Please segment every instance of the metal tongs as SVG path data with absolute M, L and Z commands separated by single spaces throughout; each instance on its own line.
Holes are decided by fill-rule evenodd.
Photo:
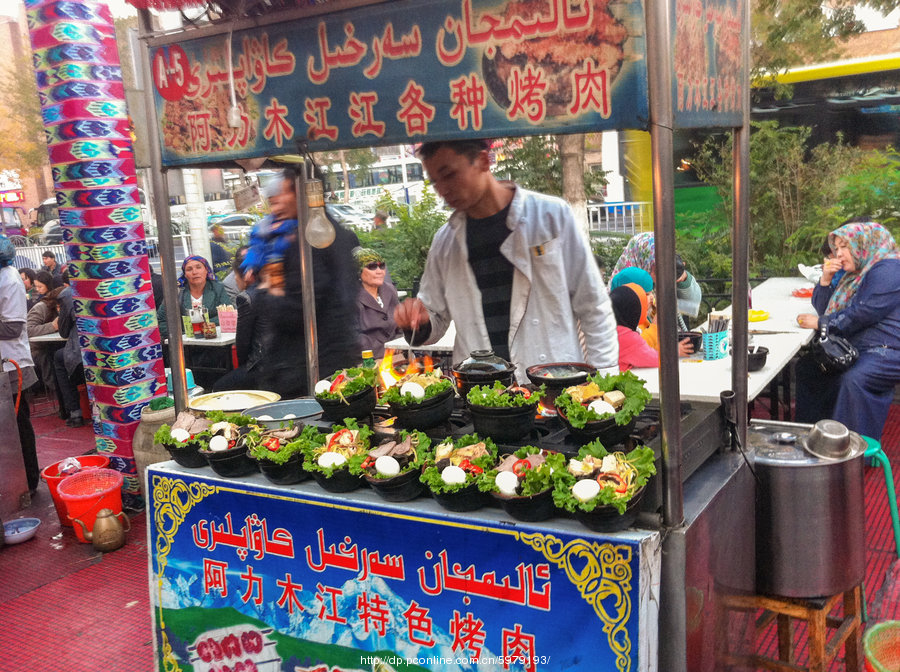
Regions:
M 413 352 L 412 345 L 415 340 L 416 333 L 417 329 L 417 324 L 414 324 L 412 330 L 410 338 L 408 342 L 407 355 L 407 367 L 415 358 Z

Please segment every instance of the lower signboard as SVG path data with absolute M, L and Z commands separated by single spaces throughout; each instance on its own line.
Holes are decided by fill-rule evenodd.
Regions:
M 218 478 L 207 469 L 189 470 L 165 462 L 148 468 L 150 573 L 157 669 L 172 672 L 324 672 L 429 670 L 433 671 L 654 670 L 656 657 L 659 568 L 659 534 L 642 530 L 606 535 L 590 532 L 565 519 L 525 524 L 512 522 L 498 509 L 451 515 L 426 499 L 399 505 L 382 503 L 370 492 L 330 495 L 312 483 L 274 487 L 257 475 L 238 480 Z

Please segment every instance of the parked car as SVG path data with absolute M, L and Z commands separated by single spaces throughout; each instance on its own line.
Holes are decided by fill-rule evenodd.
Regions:
M 255 215 L 247 213 L 232 213 L 225 215 L 216 215 L 208 218 L 208 228 L 218 225 L 223 228 L 227 237 L 232 238 L 237 238 L 249 235 L 254 225 L 259 221 L 259 217 Z
M 353 205 L 341 203 L 326 203 L 326 212 L 345 225 L 360 230 L 367 231 L 371 230 L 372 226 L 373 217 L 356 208 Z

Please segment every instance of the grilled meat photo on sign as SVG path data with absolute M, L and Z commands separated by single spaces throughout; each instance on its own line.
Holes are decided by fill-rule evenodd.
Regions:
M 629 36 L 628 28 L 611 12 L 609 0 L 565 0 L 570 5 L 573 16 L 586 18 L 582 21 L 558 19 L 557 23 L 561 29 L 549 34 L 505 40 L 491 44 L 482 55 L 482 71 L 485 82 L 495 102 L 508 111 L 514 105 L 513 92 L 517 86 L 514 69 L 518 69 L 520 78 L 527 78 L 526 69 L 530 65 L 533 72 L 540 69 L 543 73 L 545 116 L 552 117 L 574 114 L 570 108 L 576 103 L 576 73 L 586 73 L 589 61 L 593 62 L 590 69 L 593 73 L 607 72 L 605 85 L 608 91 L 619 72 L 625 56 L 624 44 Z M 537 24 L 564 3 L 541 0 L 519 0 L 506 4 L 503 20 L 503 25 L 512 25 L 520 22 L 527 26 Z M 492 10 L 491 15 L 495 16 L 500 12 Z

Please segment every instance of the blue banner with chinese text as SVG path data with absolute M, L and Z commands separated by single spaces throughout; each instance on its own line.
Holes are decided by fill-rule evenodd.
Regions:
M 658 581 L 657 535 L 653 532 L 602 536 L 568 525 L 509 525 L 483 517 L 428 511 L 420 504 L 380 506 L 318 491 L 316 486 L 284 488 L 199 476 L 152 465 L 147 471 L 151 492 L 148 519 L 151 554 L 151 585 L 158 669 L 198 672 L 324 672 L 425 670 L 451 672 L 645 670 L 655 667 L 647 653 L 657 638 L 655 617 L 648 616 L 652 584 Z
M 640 0 L 508 0 L 402 0 L 234 32 L 229 54 L 228 35 L 200 38 L 151 50 L 151 63 L 164 166 L 188 165 L 295 152 L 297 139 L 307 138 L 312 151 L 474 136 L 493 137 L 647 128 L 648 106 L 643 7 Z M 232 92 L 237 111 L 231 120 Z

